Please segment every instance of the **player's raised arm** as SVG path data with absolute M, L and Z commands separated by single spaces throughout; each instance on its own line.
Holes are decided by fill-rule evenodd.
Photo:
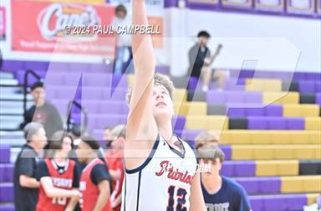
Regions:
M 155 58 L 154 51 L 150 34 L 144 34 L 137 32 L 132 35 L 132 41 L 133 55 L 135 74 L 135 80 L 130 99 L 130 108 L 127 127 L 127 140 L 153 139 L 157 131 L 156 123 L 153 117 L 151 97 L 152 97 L 153 79 L 155 71 Z M 133 0 L 133 26 L 144 26 L 148 25 L 147 17 L 144 0 Z
M 197 172 L 192 181 L 191 193 L 190 202 L 191 206 L 190 207 L 190 211 L 206 211 L 206 208 L 202 192 L 201 185 L 200 174 L 201 173 Z

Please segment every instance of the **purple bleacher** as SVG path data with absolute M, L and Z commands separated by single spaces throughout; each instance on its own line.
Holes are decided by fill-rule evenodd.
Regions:
M 307 80 L 312 81 L 320 81 L 321 77 L 321 73 L 314 73 L 310 72 L 312 73 L 306 72 L 296 72 L 295 74 L 294 72 L 293 80 L 296 81 L 305 81 L 303 80 L 309 81 Z
M 113 65 L 111 64 L 107 64 L 109 65 L 101 63 L 97 63 L 95 64 L 91 64 L 90 67 L 89 71 L 87 71 L 88 72 L 90 71 L 91 72 L 109 73 L 112 73 Z
M 315 82 L 313 81 L 300 81 L 299 84 L 299 91 L 302 93 L 313 93 L 315 90 Z
M 172 119 L 172 124 L 174 127 L 174 131 L 181 131 L 183 130 L 185 126 L 186 120 L 185 116 L 178 116 L 180 115 L 176 116 Z
M 320 81 L 321 79 L 321 73 L 309 73 L 307 72 L 305 76 L 305 79 L 308 80 L 313 80 Z
M 65 62 L 50 62 L 48 68 L 49 71 L 53 71 L 57 72 L 60 71 L 58 72 L 63 71 L 68 71 L 69 69 L 69 63 Z
M 209 104 L 216 104 L 235 103 L 262 103 L 262 94 L 258 92 L 253 92 L 233 91 L 224 91 L 222 92 L 213 90 L 209 90 L 207 93 L 206 99 Z
M 85 73 L 87 74 L 83 74 L 83 85 L 86 86 L 92 86 L 115 87 L 122 87 L 127 88 L 127 75 L 116 75 L 101 73 L 97 73 L 93 74 L 92 72 L 91 74 Z
M 316 99 L 315 100 L 317 104 L 321 105 L 321 92 L 316 94 Z
M 13 202 L 14 198 L 14 191 L 13 184 L 11 183 L 1 183 L 0 186 L 0 203 L 5 202 Z
M 167 75 L 171 74 L 170 73 L 170 67 L 166 65 L 160 65 L 156 66 L 156 72 Z
M 286 129 L 289 130 L 304 130 L 305 128 L 305 120 L 306 119 L 302 118 L 297 117 L 299 118 L 292 117 L 294 118 L 287 118 L 286 127 L 287 125 Z
M 261 196 L 252 196 L 250 199 L 250 204 L 253 211 L 265 211 L 264 208 L 264 200 L 259 197 Z
M 195 90 L 198 86 L 199 79 L 198 81 L 198 79 L 194 77 L 190 77 L 190 79 L 189 79 L 187 88 L 190 90 Z
M 243 186 L 249 195 L 270 194 L 276 194 L 280 193 L 281 189 L 281 181 L 279 177 L 253 177 L 251 178 L 236 178 L 235 180 Z
M 21 69 L 20 69 L 15 72 L 16 74 L 16 79 L 17 79 L 19 84 L 24 84 L 24 78 L 26 71 L 27 70 Z M 29 85 L 31 85 L 39 80 L 34 77 L 30 75 L 29 78 Z M 47 73 L 43 70 L 39 70 L 35 72 L 42 78 L 44 78 L 46 74 Z
M 88 117 L 88 130 L 91 131 L 94 129 L 102 129 L 106 127 L 113 127 L 119 124 L 125 124 L 127 120 L 127 115 L 105 115 L 97 114 L 93 114 Z M 81 118 L 77 115 L 74 115 L 73 118 L 77 119 Z
M 245 85 L 245 80 L 241 78 L 239 79 L 230 79 L 226 81 L 225 85 L 224 90 L 232 90 L 230 91 L 234 90 L 237 91 L 244 90 L 245 88 L 244 83 Z
M 305 126 L 304 125 L 304 118 L 276 117 L 248 117 L 248 129 L 252 129 L 259 130 L 266 129 L 273 130 L 271 129 L 278 130 L 304 130 Z
M 10 146 L 8 145 L 4 145 L 0 144 L 0 163 L 10 163 Z
M 281 105 L 273 105 L 273 104 L 265 106 L 264 108 L 262 104 L 257 104 L 237 103 L 231 103 L 226 105 L 226 109 L 225 113 L 230 117 L 237 117 L 256 116 L 282 116 L 283 114 L 283 109 Z
M 3 182 L 12 182 L 13 180 L 13 164 L 0 164 L 0 180 L 1 184 Z
M 232 154 L 232 149 L 230 145 L 221 145 L 220 147 L 224 153 L 225 155 L 225 160 L 231 160 Z
M 239 71 L 239 73 L 237 77 L 240 78 L 253 78 L 253 77 L 255 73 L 255 71 L 253 70 L 245 70 L 243 69 Z
M 295 74 L 294 72 L 293 79 L 294 81 L 305 80 L 306 76 L 307 75 L 303 72 L 296 72 Z
M 284 194 L 282 195 L 269 195 L 251 196 L 249 197 L 252 207 L 253 211 L 301 211 L 303 207 L 307 202 L 307 198 L 305 194 Z
M 186 141 L 190 140 L 194 140 L 196 137 L 202 130 L 193 130 L 190 129 L 182 131 L 181 135 L 182 139 L 186 140 Z
M 80 89 L 76 88 L 78 87 L 60 86 L 61 87 L 53 86 L 47 86 L 48 96 L 49 99 L 67 99 L 71 100 L 75 98 L 76 99 L 80 99 L 81 96 Z
M 316 81 L 315 84 L 315 88 L 314 92 L 321 92 L 321 78 L 320 81 Z
M 253 161 L 225 161 L 221 171 L 222 175 L 230 177 L 250 177 L 255 176 L 255 169 L 256 171 L 255 162 Z M 225 153 L 230 149 L 226 150 L 225 148 Z M 227 155 L 226 153 L 224 154 Z M 230 159 L 230 154 L 229 157 Z
M 90 66 L 92 66 L 88 63 L 70 63 L 68 66 L 68 71 L 75 72 L 80 72 L 84 73 L 89 72 Z
M 2 65 L 2 69 L 5 70 L 12 71 L 12 72 L 16 71 L 20 69 L 24 69 L 24 62 L 16 60 L 4 60 Z
M 15 209 L 14 205 L 12 204 L 0 204 L 0 211 L 14 211 Z
M 277 79 L 281 79 L 283 81 L 292 81 L 292 80 L 294 73 L 292 72 L 285 72 L 277 71 L 273 71 L 270 77 L 270 78 Z
M 167 8 L 173 7 L 177 7 L 178 3 L 178 0 L 165 0 L 164 3 L 164 7 Z
M 48 62 L 38 61 L 26 61 L 24 67 L 25 69 L 38 70 L 47 70 L 49 66 L 49 63 Z
M 267 105 L 264 109 L 265 116 L 282 116 L 283 114 L 283 107 L 281 105 L 269 104 L 271 105 Z
M 126 102 L 124 101 L 103 101 L 95 100 L 91 101 L 87 100 L 83 100 L 82 102 L 81 100 L 81 104 L 88 114 L 95 114 L 99 113 L 103 115 L 106 114 L 117 114 L 126 115 L 128 112 L 128 106 Z
M 114 89 L 108 88 L 107 87 L 103 89 L 102 88 L 90 87 L 83 87 L 82 90 L 82 100 L 108 100 L 121 101 L 125 101 L 128 90 L 123 88 L 118 88 Z

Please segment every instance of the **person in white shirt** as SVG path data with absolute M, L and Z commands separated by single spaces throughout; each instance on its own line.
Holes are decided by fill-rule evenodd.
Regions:
M 133 55 L 132 54 L 131 42 L 131 38 L 130 34 L 124 33 L 117 33 L 120 32 L 126 27 L 128 28 L 131 24 L 131 21 L 127 14 L 127 11 L 125 6 L 121 4 L 115 8 L 115 17 L 112 24 L 116 30 L 116 53 L 114 62 L 114 66 L 113 73 L 116 74 L 123 74 L 130 66 Z

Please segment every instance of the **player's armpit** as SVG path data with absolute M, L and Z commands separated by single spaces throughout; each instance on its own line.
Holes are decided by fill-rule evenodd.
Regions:
M 200 177 L 200 173 L 198 172 L 194 177 L 192 181 L 191 193 L 190 200 L 190 211 L 206 211 L 206 208 L 203 195 L 202 193 Z

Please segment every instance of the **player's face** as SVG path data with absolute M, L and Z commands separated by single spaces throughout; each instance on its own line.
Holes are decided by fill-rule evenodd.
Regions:
M 207 46 L 206 45 L 208 44 L 209 38 L 205 37 L 200 37 L 199 40 L 201 45 Z
M 45 92 L 44 88 L 40 87 L 36 88 L 31 92 L 31 93 L 35 103 L 38 104 L 36 103 L 43 102 L 45 99 Z
M 79 161 L 79 162 L 84 163 L 90 158 L 91 153 L 91 149 L 87 144 L 82 141 L 81 141 L 76 151 L 77 157 Z
M 173 103 L 169 93 L 167 89 L 162 85 L 154 85 L 153 92 L 153 98 L 152 96 L 153 102 L 153 112 L 154 116 L 156 119 L 156 121 L 161 119 L 162 118 L 167 118 L 172 117 L 174 112 L 173 109 Z
M 44 129 L 45 128 L 40 128 L 36 134 L 35 135 L 33 139 L 35 140 L 36 145 L 37 149 L 43 149 L 46 144 L 47 144 L 47 140 L 46 133 Z
M 122 19 L 124 19 L 126 17 L 126 13 L 123 11 L 118 11 L 116 14 L 117 18 Z
M 222 165 L 219 159 L 218 158 L 215 160 L 210 160 L 204 161 L 202 162 L 211 166 L 211 167 L 210 171 L 206 172 L 205 175 L 208 176 L 218 176 L 220 173 L 220 171 L 222 167 Z
M 62 150 L 66 156 L 67 156 L 70 151 L 71 151 L 72 147 L 71 148 L 72 140 L 68 137 L 64 137 L 62 145 Z

